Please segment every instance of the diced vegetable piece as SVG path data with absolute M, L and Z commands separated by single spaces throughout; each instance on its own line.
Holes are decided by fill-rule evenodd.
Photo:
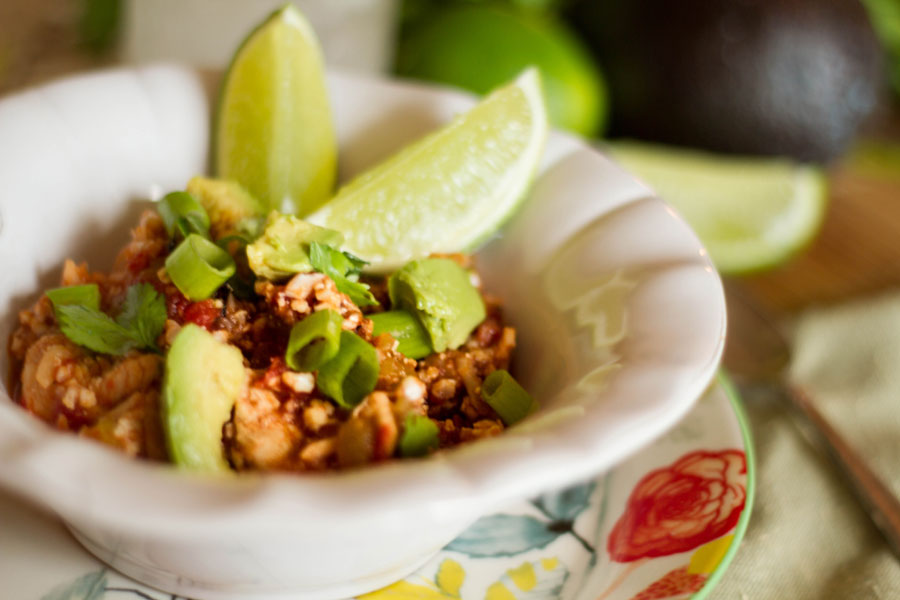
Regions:
M 389 295 L 394 308 L 404 309 L 415 315 L 427 331 L 434 351 L 441 352 L 448 348 L 455 349 L 465 342 L 471 332 L 487 315 L 481 296 L 470 280 L 469 272 L 450 259 L 431 258 L 410 262 L 390 277 L 388 283 Z
M 230 418 L 233 405 L 246 388 L 247 376 L 241 352 L 235 347 L 221 342 L 201 327 L 188 323 L 179 331 L 167 355 L 162 392 L 163 425 L 171 460 L 180 467 L 198 471 L 227 472 L 231 469 L 225 457 L 222 435 L 223 424 Z
M 100 303 L 100 294 L 98 284 L 85 284 L 83 285 L 69 286 L 52 289 L 47 291 L 46 294 L 51 301 L 55 309 L 64 305 L 79 305 L 99 311 Z
M 336 356 L 339 351 L 343 319 L 340 314 L 332 310 L 322 310 L 308 316 L 293 326 L 285 355 L 285 362 L 292 370 L 308 372 L 315 370 Z
M 434 421 L 423 415 L 410 414 L 405 417 L 403 430 L 399 442 L 399 449 L 402 457 L 421 457 L 437 449 L 439 445 L 438 428 Z
M 314 225 L 290 215 L 272 214 L 261 237 L 248 246 L 246 250 L 250 267 L 257 276 L 274 281 L 286 278 L 297 273 L 308 272 L 314 270 L 309 256 L 310 243 L 317 242 L 338 247 L 343 241 L 343 236 L 339 232 Z
M 358 306 L 373 306 L 378 304 L 367 285 L 357 281 L 358 276 L 366 262 L 354 256 L 335 249 L 327 245 L 312 241 L 309 253 L 310 261 L 314 269 L 330 277 L 335 283 L 338 290 L 345 294 Z
M 398 341 L 397 351 L 408 357 L 417 360 L 433 354 L 429 339 L 428 334 L 416 317 L 404 310 L 396 310 L 368 315 L 374 324 L 373 335 L 377 336 L 383 333 L 388 333 Z
M 481 393 L 483 399 L 498 414 L 505 425 L 509 426 L 521 420 L 538 409 L 538 404 L 524 388 L 505 370 L 500 369 L 493 372 L 484 380 Z
M 352 332 L 342 331 L 340 338 L 340 349 L 334 358 L 320 367 L 317 376 L 317 386 L 321 392 L 343 408 L 351 409 L 361 402 L 374 388 L 378 378 L 379 366 L 377 354 L 374 347 Z
M 189 234 L 165 260 L 166 271 L 174 284 L 189 300 L 196 301 L 207 299 L 235 273 L 235 263 L 227 252 L 212 242 L 196 234 Z
M 204 237 L 209 237 L 210 219 L 205 209 L 193 195 L 187 192 L 177 191 L 168 194 L 159 201 L 157 208 L 169 236 L 174 237 L 178 232 L 183 238 L 192 233 L 198 234 Z
M 195 176 L 187 184 L 187 191 L 195 197 L 206 211 L 209 216 L 211 234 L 215 240 L 225 235 L 239 230 L 239 223 L 264 214 L 264 208 L 261 202 L 252 195 L 238 183 L 234 181 Z

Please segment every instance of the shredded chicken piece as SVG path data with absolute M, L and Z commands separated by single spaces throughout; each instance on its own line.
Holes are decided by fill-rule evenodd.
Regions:
M 305 427 L 315 433 L 317 433 L 327 426 L 336 424 L 335 413 L 335 408 L 332 403 L 319 399 L 315 399 L 310 401 L 308 405 L 303 411 L 303 423 Z
M 347 295 L 338 290 L 334 281 L 322 273 L 313 272 L 296 274 L 283 286 L 277 286 L 269 282 L 258 282 L 255 290 L 274 306 L 277 314 L 288 324 L 292 324 L 315 311 L 326 310 L 333 310 L 341 315 L 343 319 L 342 327 L 347 330 L 353 330 L 362 324 L 364 319 L 360 310 Z
M 348 420 L 342 424 L 338 433 L 337 444 L 338 463 L 343 467 L 359 466 L 374 461 L 384 460 L 393 455 L 398 435 L 398 427 L 394 417 L 389 396 L 384 392 L 377 391 L 370 394 L 356 407 Z
M 425 402 L 427 393 L 427 388 L 423 382 L 414 376 L 407 376 L 398 384 L 394 391 L 394 396 L 397 399 L 393 408 L 397 422 L 402 423 L 408 414 L 426 415 L 427 411 L 427 407 Z
M 237 400 L 234 408 L 233 427 L 233 443 L 230 453 L 231 460 L 238 469 L 256 468 L 261 469 L 283 469 L 290 468 L 292 459 L 296 454 L 303 439 L 302 433 L 287 413 L 281 410 L 281 404 L 275 394 L 269 390 L 251 386 L 247 394 Z
M 120 449 L 130 456 L 148 458 L 154 460 L 165 460 L 167 455 L 158 405 L 158 394 L 155 390 L 135 392 L 112 410 L 102 415 L 94 425 L 81 429 L 80 434 Z
M 315 388 L 315 376 L 313 373 L 303 372 L 285 371 L 282 375 L 282 380 L 285 385 L 296 393 L 307 394 L 311 393 Z
M 306 445 L 300 453 L 300 458 L 306 467 L 312 470 L 322 470 L 326 468 L 331 457 L 335 455 L 337 447 L 337 437 L 331 437 L 313 441 Z
M 135 354 L 126 357 L 115 364 L 100 376 L 95 378 L 91 382 L 91 388 L 100 404 L 105 407 L 114 406 L 135 392 L 144 390 L 160 377 L 162 368 L 162 361 L 160 356 L 153 354 Z

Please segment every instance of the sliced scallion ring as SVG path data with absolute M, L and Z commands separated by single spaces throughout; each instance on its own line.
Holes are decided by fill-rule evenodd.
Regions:
M 196 301 L 207 299 L 235 273 L 235 263 L 229 254 L 211 241 L 197 234 L 189 234 L 165 260 L 166 271 L 174 284 L 189 300 Z
M 485 379 L 482 385 L 481 395 L 485 402 L 493 408 L 505 425 L 510 426 L 526 417 L 538 408 L 538 404 L 524 388 L 505 370 L 500 369 L 493 372 Z
M 379 370 L 378 358 L 374 347 L 352 332 L 342 330 L 340 338 L 340 348 L 336 356 L 318 369 L 317 386 L 321 392 L 343 408 L 351 409 L 373 390 L 377 381 Z
M 192 194 L 182 191 L 176 191 L 168 194 L 160 200 L 157 209 L 162 219 L 169 236 L 174 236 L 177 230 L 184 238 L 193 233 L 209 238 L 210 219 L 206 211 L 197 199 Z
M 410 358 L 419 359 L 428 356 L 433 353 L 428 334 L 417 318 L 409 312 L 401 310 L 395 310 L 369 315 L 369 319 L 374 323 L 373 335 L 377 336 L 383 333 L 388 333 L 398 341 L 397 351 Z
M 421 457 L 439 448 L 438 428 L 437 424 L 426 416 L 415 414 L 410 414 L 405 417 L 403 429 L 398 445 L 401 456 L 406 457 Z
M 100 304 L 100 292 L 97 284 L 83 284 L 85 285 L 67 286 L 49 290 L 45 293 L 51 301 L 55 309 L 64 305 L 80 305 L 95 310 L 99 310 Z
M 343 319 L 340 314 L 332 310 L 321 310 L 310 315 L 294 325 L 291 331 L 285 357 L 285 362 L 291 370 L 308 372 L 313 371 L 336 356 L 339 351 Z

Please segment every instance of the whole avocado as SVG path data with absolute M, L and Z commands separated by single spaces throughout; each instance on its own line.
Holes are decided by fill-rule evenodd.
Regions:
M 611 135 L 634 137 L 725 152 L 792 156 L 802 160 L 824 161 L 839 155 L 851 142 L 861 122 L 876 106 L 881 91 L 883 71 L 882 53 L 864 9 L 857 0 L 607 0 L 577 0 L 568 15 L 605 67 L 612 97 Z

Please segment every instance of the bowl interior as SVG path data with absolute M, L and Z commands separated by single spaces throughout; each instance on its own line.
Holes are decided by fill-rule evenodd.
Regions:
M 721 354 L 725 328 L 725 312 L 720 281 L 700 243 L 685 223 L 647 188 L 579 139 L 554 131 L 529 200 L 506 228 L 479 252 L 478 263 L 489 291 L 502 297 L 508 321 L 519 330 L 515 374 L 540 401 L 543 409 L 505 435 L 421 461 L 410 461 L 338 476 L 250 478 L 242 483 L 186 478 L 165 467 L 137 463 L 99 446 L 50 431 L 10 404 L 6 387 L 0 402 L 0 482 L 70 517 L 86 516 L 78 504 L 86 481 L 92 498 L 129 507 L 90 517 L 126 523 L 152 502 L 152 516 L 141 515 L 146 526 L 179 519 L 209 504 L 219 507 L 207 519 L 277 508 L 286 496 L 327 503 L 320 511 L 360 510 L 359 491 L 364 491 L 367 506 L 395 507 L 399 497 L 427 502 L 475 502 L 487 509 L 511 498 L 562 485 L 607 468 L 658 436 L 685 414 L 713 376 Z M 35 300 L 40 290 L 56 285 L 63 258 L 86 259 L 93 268 L 107 268 L 148 198 L 183 186 L 191 176 L 207 170 L 211 93 L 216 80 L 182 68 L 161 66 L 88 75 L 40 88 L 0 101 L 0 178 L 7 191 L 0 200 L 0 256 L 0 338 L 8 340 L 17 312 Z M 404 83 L 335 74 L 329 80 L 341 146 L 341 178 L 346 179 L 469 107 L 474 100 L 464 94 Z M 0 370 L 8 372 L 6 352 L 0 354 Z

